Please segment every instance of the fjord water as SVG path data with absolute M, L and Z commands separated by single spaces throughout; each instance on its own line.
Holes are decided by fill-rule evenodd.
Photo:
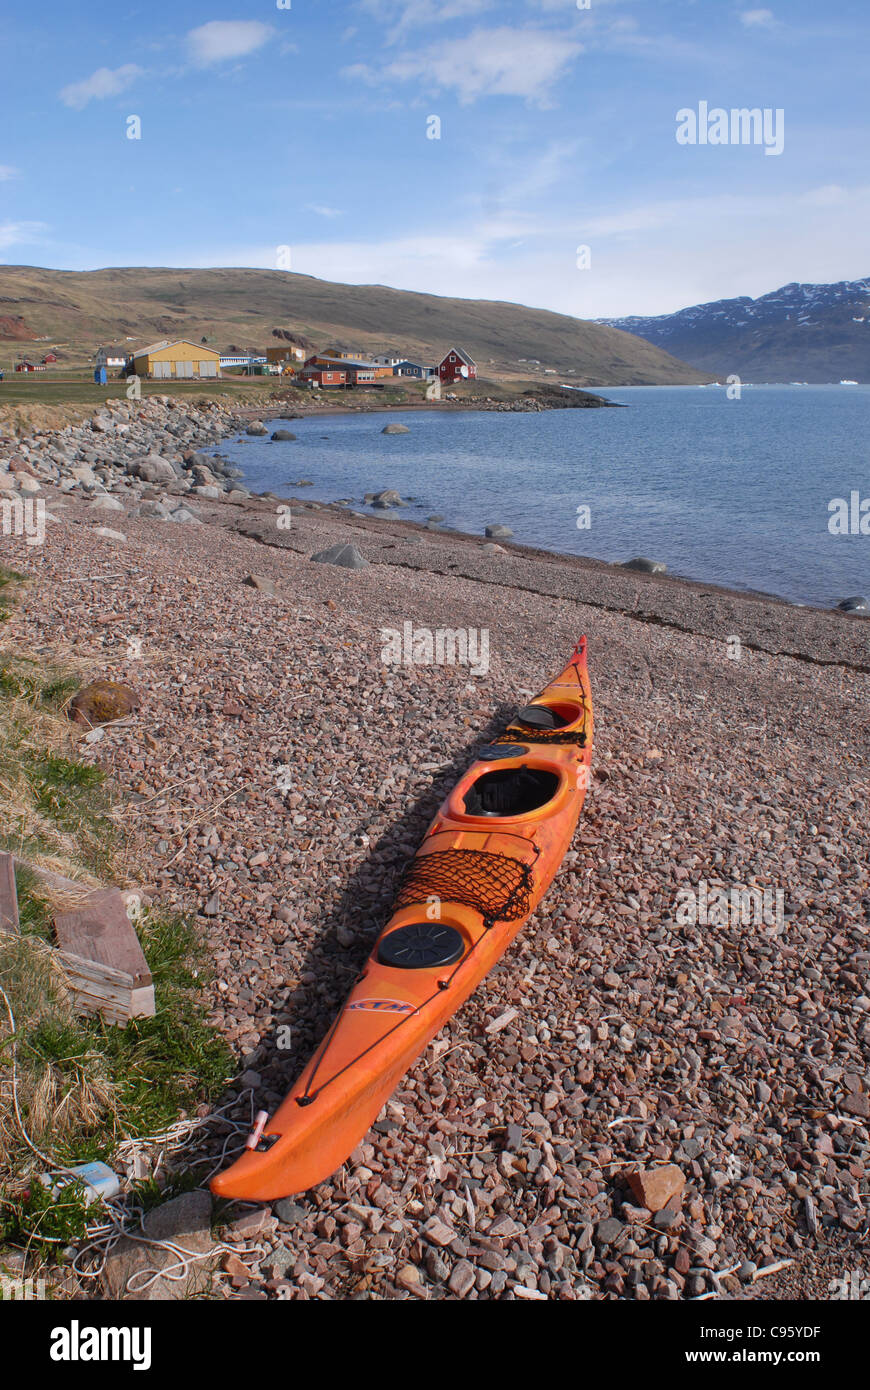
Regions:
M 251 489 L 326 501 L 348 499 L 361 511 L 363 494 L 389 488 L 415 501 L 393 514 L 416 521 L 440 513 L 448 526 L 476 534 L 495 521 L 511 527 L 516 543 L 619 562 L 641 554 L 666 563 L 671 573 L 700 581 L 773 594 L 795 602 L 828 606 L 853 593 L 870 596 L 870 535 L 831 535 L 829 504 L 834 498 L 869 497 L 870 386 L 743 386 L 741 400 L 728 400 L 723 387 L 608 388 L 601 393 L 626 409 L 561 410 L 527 414 L 442 410 L 352 414 L 271 422 L 293 429 L 296 443 L 244 437 L 225 443 L 220 451 L 240 466 Z M 410 434 L 383 436 L 385 421 L 407 424 Z M 576 527 L 580 506 L 591 508 L 591 528 Z M 303 478 L 314 484 L 303 489 L 292 485 Z

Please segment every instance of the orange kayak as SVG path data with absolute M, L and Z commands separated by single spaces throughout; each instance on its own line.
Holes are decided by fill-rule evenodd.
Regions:
M 334 1173 L 357 1146 L 406 1071 L 502 955 L 544 896 L 570 843 L 584 802 L 592 751 L 593 716 L 586 661 L 586 639 L 582 637 L 568 665 L 477 758 L 441 806 L 398 892 L 394 911 L 329 1032 L 272 1118 L 262 1113 L 241 1158 L 209 1184 L 217 1196 L 268 1202 L 310 1189 Z

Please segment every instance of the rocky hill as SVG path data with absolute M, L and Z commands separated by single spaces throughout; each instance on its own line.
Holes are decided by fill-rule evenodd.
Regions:
M 372 285 L 342 285 L 288 272 L 253 269 L 185 269 L 137 268 L 74 272 L 19 266 L 0 266 L 0 303 L 9 314 L 23 318 L 37 336 L 48 335 L 85 361 L 100 344 L 139 346 L 164 337 L 185 337 L 223 350 L 230 343 L 262 348 L 275 341 L 274 330 L 280 328 L 324 347 L 338 340 L 368 354 L 396 350 L 418 360 L 435 361 L 455 343 L 471 352 L 483 377 L 563 380 L 576 385 L 665 384 L 693 383 L 710 378 L 655 346 L 605 325 L 511 303 L 454 299 Z
M 819 285 L 792 283 L 759 298 L 741 297 L 697 305 L 666 316 L 601 319 L 602 324 L 634 334 L 721 380 L 733 372 L 750 382 L 837 382 L 844 378 L 870 382 L 870 279 Z

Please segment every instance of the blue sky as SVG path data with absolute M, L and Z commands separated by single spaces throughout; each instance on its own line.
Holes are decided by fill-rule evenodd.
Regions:
M 870 108 L 866 99 L 870 9 L 865 0 L 737 0 L 592 0 L 581 10 L 576 0 L 322 0 L 212 0 L 75 6 L 51 0 L 46 4 L 5 8 L 0 43 L 4 119 L 0 133 L 0 261 L 74 269 L 127 265 L 286 267 L 277 248 L 289 246 L 291 270 L 335 280 L 522 302 L 585 317 L 660 312 L 723 296 L 764 293 L 790 280 L 829 281 L 870 275 Z M 784 152 L 770 157 L 760 145 L 679 145 L 675 113 L 705 101 L 712 107 L 758 107 L 784 111 Z M 126 138 L 131 116 L 141 120 L 141 139 Z M 589 246 L 589 268 L 578 268 L 577 247 Z M 440 120 L 440 139 L 426 138 L 434 115 Z

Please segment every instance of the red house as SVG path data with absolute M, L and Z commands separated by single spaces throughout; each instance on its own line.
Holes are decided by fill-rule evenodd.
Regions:
M 475 363 L 469 355 L 461 349 L 451 348 L 438 365 L 438 375 L 442 383 L 449 384 L 461 379 L 477 379 L 477 368 Z
M 334 367 L 325 366 L 318 363 L 316 358 L 310 358 L 301 369 L 297 372 L 296 377 L 300 382 L 314 384 L 321 387 L 344 387 L 347 382 L 347 371 L 337 363 Z
M 44 365 L 52 363 L 57 363 L 58 359 L 56 354 L 52 351 L 47 352 L 41 360 L 42 364 Z

